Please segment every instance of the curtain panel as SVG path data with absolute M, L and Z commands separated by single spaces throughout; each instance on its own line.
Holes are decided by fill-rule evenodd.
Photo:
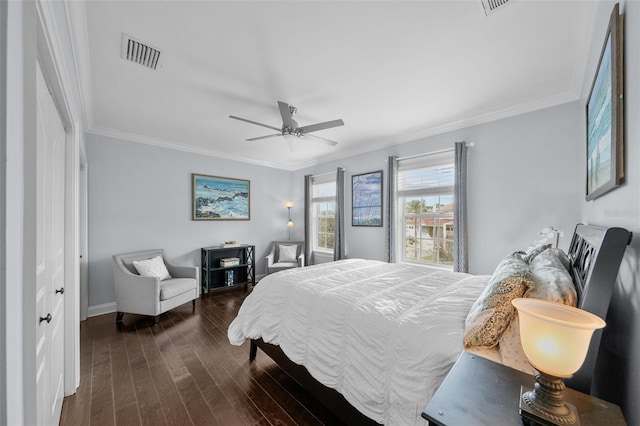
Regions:
M 455 148 L 454 171 L 455 176 L 454 185 L 454 233 L 453 252 L 454 271 L 459 272 L 468 272 L 468 252 L 467 229 L 467 147 L 465 142 L 455 142 Z
M 312 265 L 314 264 L 312 256 L 313 252 L 312 247 L 313 242 L 312 241 L 312 175 L 304 175 L 304 215 L 305 219 L 304 228 L 304 245 L 305 261 L 306 265 Z
M 344 181 L 345 169 L 340 167 L 337 169 L 336 180 L 336 196 L 335 227 L 334 252 L 334 260 L 346 259 L 344 233 L 345 201 L 344 193 L 345 193 Z
M 397 156 L 389 156 L 388 159 L 386 194 L 387 203 L 385 211 L 385 261 L 389 263 L 394 263 L 397 261 L 396 246 L 396 223 L 397 201 L 396 191 L 397 171 Z

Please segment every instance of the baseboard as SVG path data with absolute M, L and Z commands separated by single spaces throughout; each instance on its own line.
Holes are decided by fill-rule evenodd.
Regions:
M 87 313 L 88 317 L 92 317 L 101 315 L 109 313 L 116 312 L 116 302 L 112 302 L 99 305 L 89 306 Z
M 93 317 L 105 314 L 112 313 L 117 311 L 117 307 L 116 302 L 112 302 L 103 304 L 90 306 L 88 308 L 87 317 Z M 256 282 L 259 282 L 260 279 L 266 275 L 256 275 Z
M 333 261 L 333 253 L 329 253 L 319 252 L 315 251 L 317 252 L 313 252 L 312 257 L 313 263 L 314 265 L 331 262 Z

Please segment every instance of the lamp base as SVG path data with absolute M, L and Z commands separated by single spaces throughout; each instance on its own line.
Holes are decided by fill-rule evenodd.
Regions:
M 574 405 L 562 401 L 562 406 L 551 406 L 540 399 L 537 395 L 535 390 L 521 386 L 519 408 L 519 412 L 525 425 L 562 426 L 580 426 L 577 410 Z

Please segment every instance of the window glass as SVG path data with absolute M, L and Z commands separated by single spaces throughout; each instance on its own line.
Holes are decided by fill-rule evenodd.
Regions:
M 312 219 L 313 249 L 316 251 L 322 251 L 333 252 L 334 248 L 335 230 L 335 215 L 336 183 L 334 175 L 330 178 L 333 180 L 328 180 L 326 175 L 318 179 L 314 177 L 312 183 Z
M 322 201 L 320 202 L 314 202 L 315 219 L 316 227 L 315 236 L 316 244 L 314 245 L 314 249 L 325 250 L 334 250 L 335 226 L 335 201 Z
M 398 167 L 397 191 L 399 212 L 398 217 L 398 224 L 399 228 L 397 234 L 402 240 L 400 245 L 402 249 L 399 258 L 403 261 L 414 262 L 453 267 L 453 223 L 454 219 L 453 198 L 454 171 L 453 166 L 453 153 L 445 155 L 439 154 L 436 158 L 414 159 L 404 164 L 400 161 Z

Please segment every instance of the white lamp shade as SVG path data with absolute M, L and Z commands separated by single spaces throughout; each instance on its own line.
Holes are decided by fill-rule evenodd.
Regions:
M 290 220 L 289 222 L 288 220 L 287 227 L 290 228 L 294 227 L 294 225 L 293 221 Z
M 287 201 L 285 201 L 284 204 L 285 207 L 290 208 L 295 206 L 295 201 L 289 200 Z
M 533 367 L 542 372 L 558 377 L 571 377 L 582 365 L 586 356 L 591 338 L 594 331 L 605 326 L 605 322 L 600 318 L 586 311 L 558 303 L 544 300 L 520 298 L 511 302 L 518 309 L 520 328 L 520 336 L 523 349 Z

